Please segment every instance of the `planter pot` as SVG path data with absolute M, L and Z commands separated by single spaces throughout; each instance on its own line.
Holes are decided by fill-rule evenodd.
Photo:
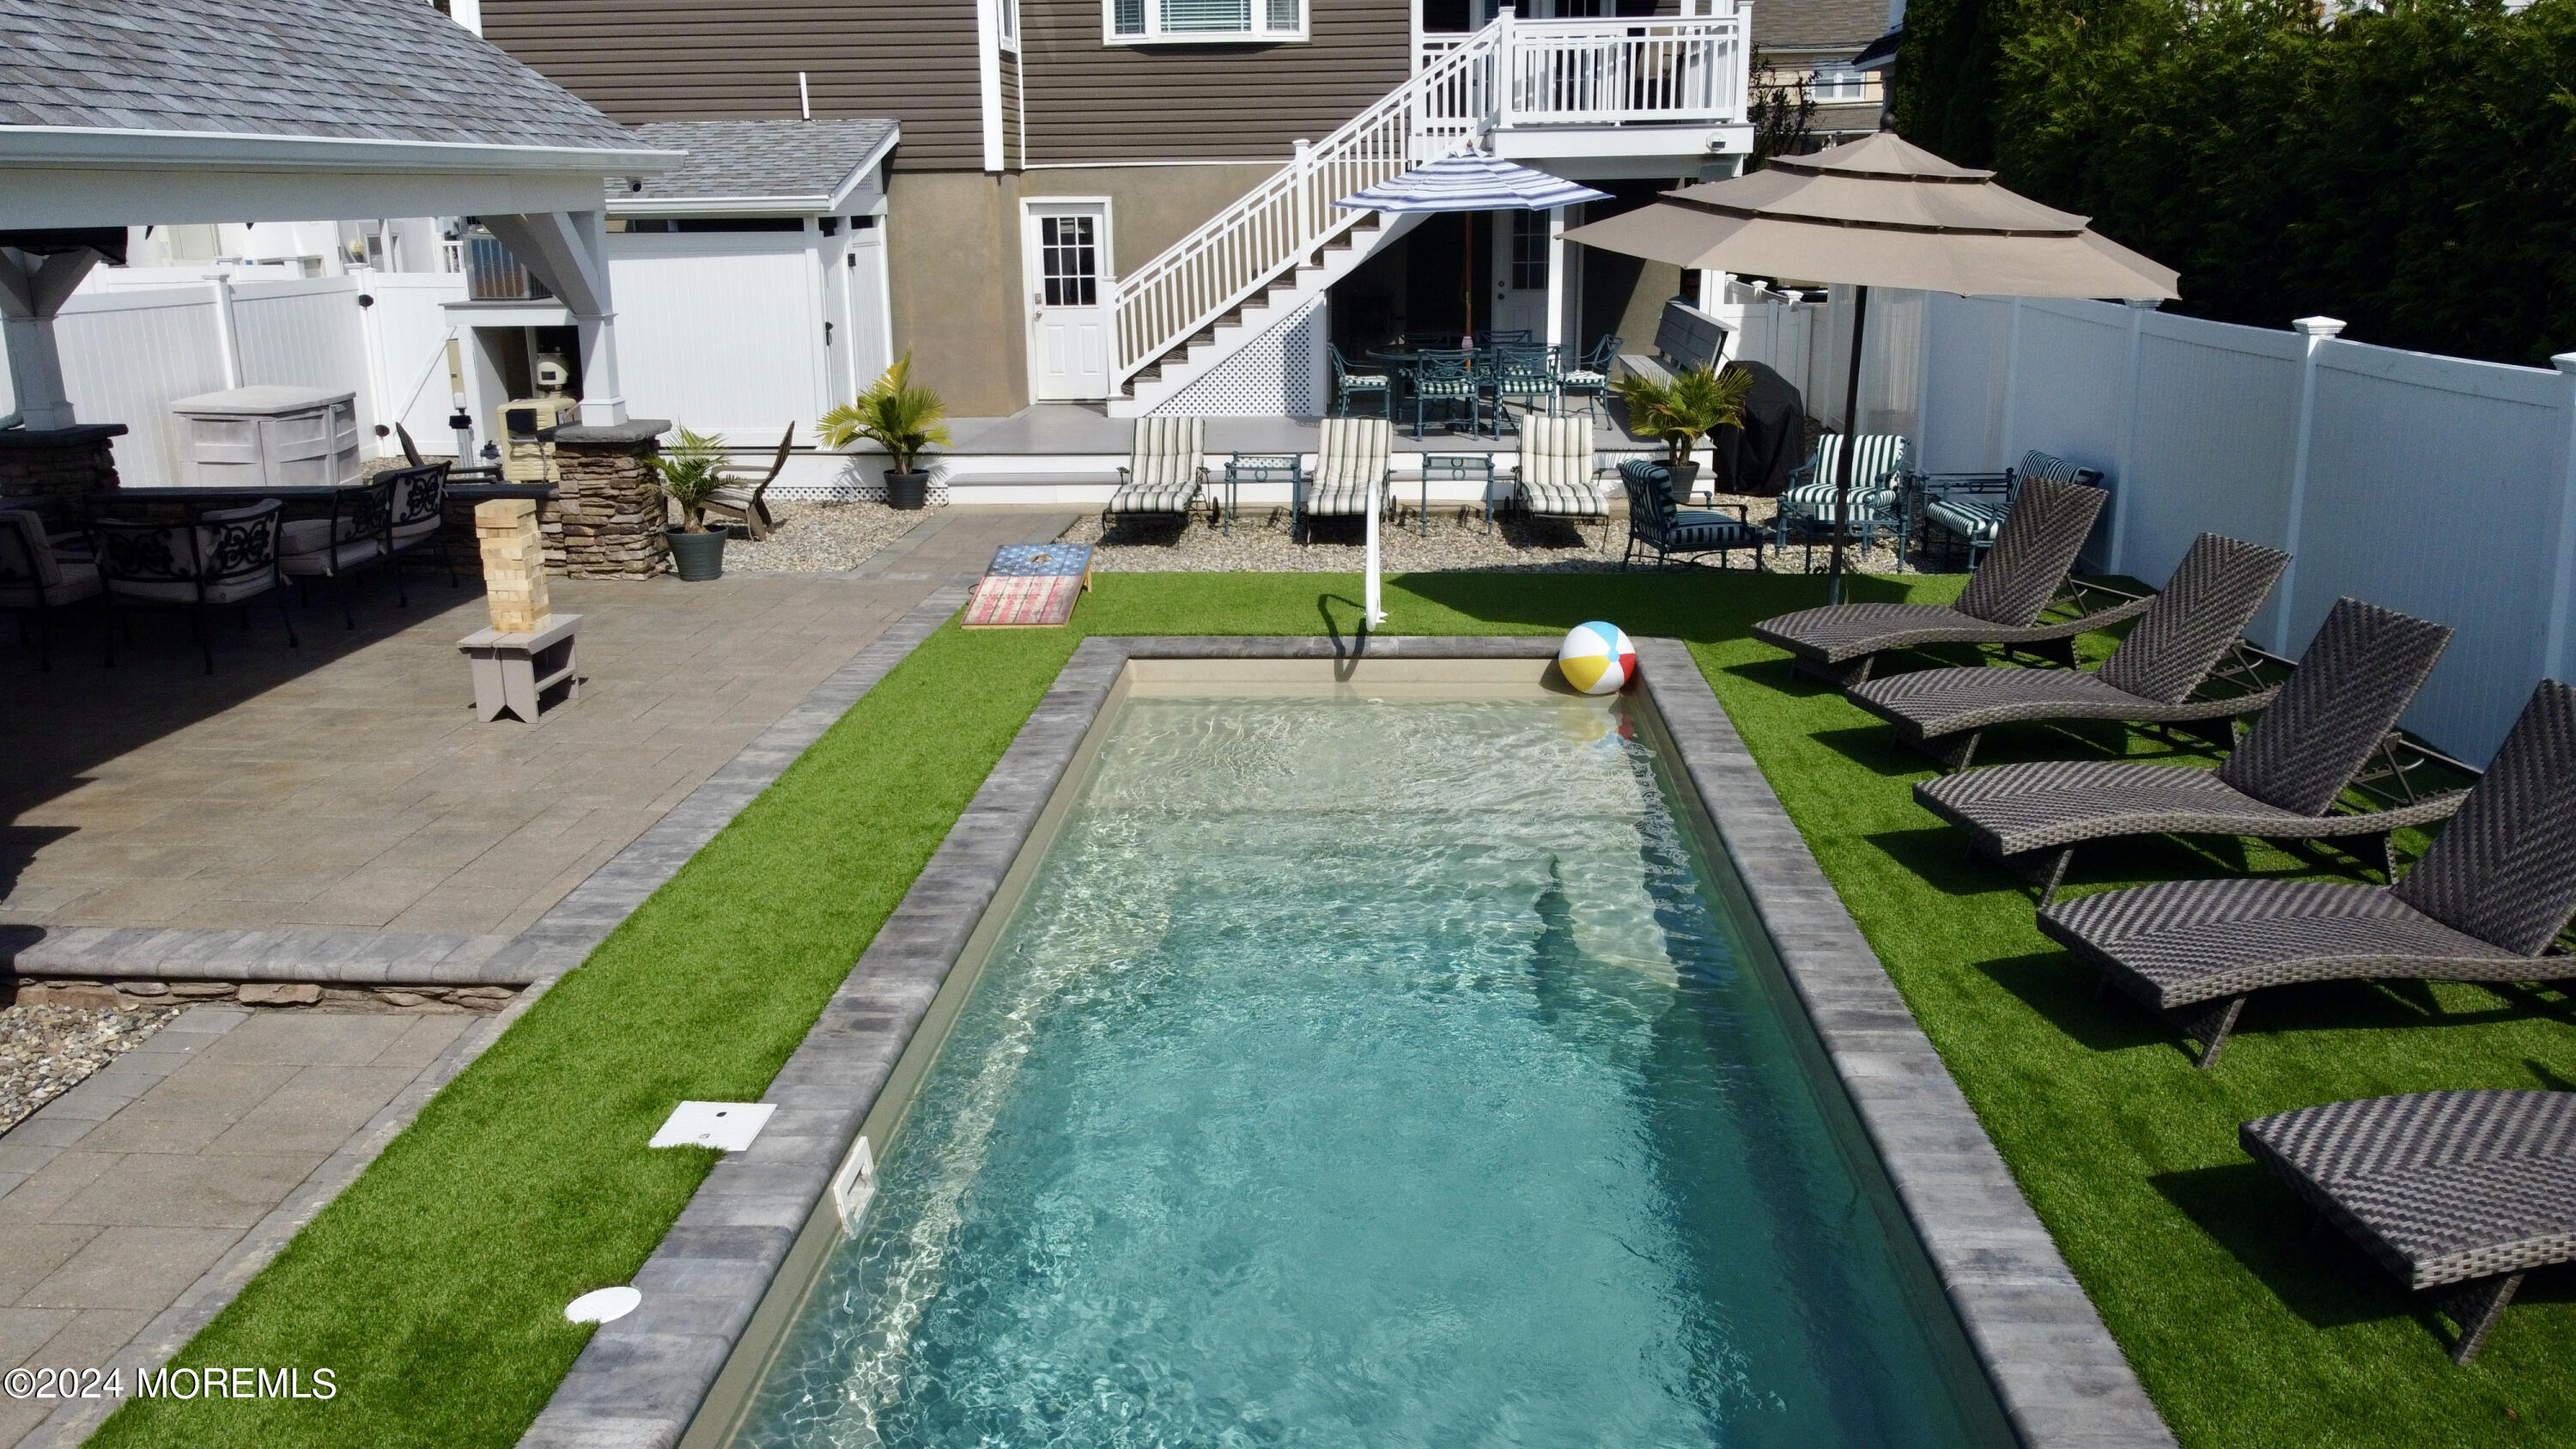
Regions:
M 1702 465 L 1695 461 L 1676 464 L 1667 464 L 1671 477 L 1670 496 L 1675 506 L 1688 506 L 1690 499 L 1696 488 L 1696 484 Z
M 901 473 L 889 469 L 884 476 L 887 502 L 890 507 L 900 510 L 919 510 L 925 507 L 930 483 L 930 474 L 924 471 Z
M 670 529 L 667 534 L 678 577 L 684 581 L 706 581 L 721 577 L 723 550 L 728 534 L 719 528 L 693 534 L 679 529 Z

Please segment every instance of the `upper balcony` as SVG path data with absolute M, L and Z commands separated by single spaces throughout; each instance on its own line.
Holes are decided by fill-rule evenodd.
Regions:
M 1488 147 L 1497 155 L 1520 160 L 1708 160 L 1749 150 L 1750 6 L 1733 0 L 1686 0 L 1682 16 L 1522 20 L 1506 7 L 1496 19 L 1500 39 L 1483 92 Z M 1423 35 L 1416 59 L 1417 72 L 1469 41 L 1467 34 Z

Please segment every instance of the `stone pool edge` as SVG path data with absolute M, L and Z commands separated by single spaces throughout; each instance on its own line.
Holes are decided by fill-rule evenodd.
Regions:
M 720 1161 L 633 1281 L 644 1302 L 631 1316 L 599 1329 L 520 1443 L 526 1449 L 675 1449 L 691 1428 L 887 1082 L 1047 807 L 1130 659 L 1548 659 L 1556 652 L 1552 636 L 1378 637 L 1356 646 L 1334 638 L 1134 636 L 1084 640 L 762 1098 L 778 1109 L 751 1149 Z M 1828 883 L 1682 643 L 1638 640 L 1644 685 L 1681 753 L 1678 763 L 1720 824 L 1720 836 L 2017 1432 L 2029 1449 L 2146 1449 L 2175 1443 L 1950 1077 Z
M 1637 641 L 1642 683 L 1680 754 L 1679 765 L 1710 815 L 1729 857 L 2015 1431 L 2029 1449 L 2169 1449 L 2177 1443 L 1927 1037 L 1825 875 L 1683 643 L 1653 637 Z

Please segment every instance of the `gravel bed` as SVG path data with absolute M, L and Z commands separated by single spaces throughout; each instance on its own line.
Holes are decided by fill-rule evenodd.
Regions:
M 898 511 L 876 502 L 792 502 L 771 505 L 779 523 L 764 542 L 737 536 L 725 545 L 725 568 L 745 572 L 831 572 L 855 569 L 932 515 L 928 510 Z
M 13 1005 L 0 1010 L 0 1132 L 4 1132 L 177 1017 L 181 1008 L 152 1008 L 136 1011 L 44 1005 Z
M 1104 540 L 1100 515 L 1089 511 L 1061 536 L 1066 542 L 1094 544 L 1096 572 L 1358 572 L 1366 566 L 1363 523 L 1352 518 L 1318 520 L 1311 543 L 1301 544 L 1290 537 L 1288 509 L 1265 505 L 1244 508 L 1227 535 L 1201 512 L 1176 531 L 1169 523 L 1123 523 Z M 1420 530 L 1420 511 L 1404 504 L 1397 519 L 1381 526 L 1382 567 L 1389 573 L 1453 571 L 1600 572 L 1619 570 L 1628 539 L 1626 517 L 1614 517 L 1608 526 L 1499 517 L 1487 533 L 1479 507 L 1434 503 L 1427 538 Z M 1857 572 L 1892 570 L 1893 551 L 1881 546 L 1854 558 Z M 1805 564 L 1805 550 L 1797 545 L 1776 558 L 1765 551 L 1763 566 L 1795 572 Z M 1744 503 L 1755 522 L 1777 513 L 1774 498 L 1725 498 L 1724 503 Z M 1730 568 L 1752 568 L 1752 555 L 1740 551 L 1727 559 Z M 1821 573 L 1828 559 L 1820 548 L 1811 567 Z

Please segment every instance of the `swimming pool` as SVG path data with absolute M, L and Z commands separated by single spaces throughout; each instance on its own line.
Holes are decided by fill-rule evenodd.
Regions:
M 1722 1444 L 1946 1446 L 2011 1442 L 1985 1383 L 1762 945 L 1742 930 L 1733 881 L 1710 856 L 1636 706 L 1525 692 L 1503 698 L 1282 694 L 1126 699 L 903 1120 L 861 1232 L 835 1249 L 753 1400 L 736 1442 L 749 1445 Z

